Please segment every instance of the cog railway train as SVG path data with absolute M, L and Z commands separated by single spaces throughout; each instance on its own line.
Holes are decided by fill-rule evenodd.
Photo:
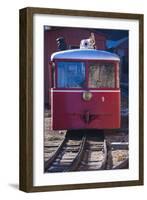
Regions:
M 51 73 L 50 77 L 52 81 L 51 94 L 51 121 L 53 130 L 59 130 L 94 129 L 116 129 L 120 128 L 120 92 L 119 71 L 119 67 L 120 59 L 116 54 L 105 51 L 97 50 L 95 47 L 95 40 L 92 34 L 91 37 L 87 39 L 81 41 L 80 48 L 78 49 L 64 50 L 56 52 L 51 55 L 50 69 Z

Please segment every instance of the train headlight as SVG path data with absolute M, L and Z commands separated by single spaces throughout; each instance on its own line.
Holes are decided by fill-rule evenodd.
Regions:
M 83 93 L 83 99 L 86 101 L 90 101 L 92 97 L 92 93 L 88 91 L 84 92 Z

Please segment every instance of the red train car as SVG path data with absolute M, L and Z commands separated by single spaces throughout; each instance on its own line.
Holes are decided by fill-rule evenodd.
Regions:
M 104 51 L 93 49 L 85 49 L 80 49 L 60 51 L 52 54 L 51 58 L 52 74 L 51 103 L 52 129 L 56 130 L 87 129 L 115 129 L 120 128 L 120 97 L 119 74 L 119 64 L 120 60 L 118 56 L 114 54 Z

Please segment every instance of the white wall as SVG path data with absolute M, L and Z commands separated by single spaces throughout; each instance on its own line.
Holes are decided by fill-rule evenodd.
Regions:
M 112 199 L 116 198 L 120 200 L 129 199 L 145 199 L 145 193 L 147 189 L 147 185 L 138 187 L 131 187 L 100 189 L 58 192 L 26 194 L 18 190 L 18 172 L 19 170 L 18 165 L 19 159 L 18 138 L 19 134 L 18 129 L 19 122 L 18 121 L 18 94 L 19 82 L 18 73 L 19 51 L 19 32 L 18 23 L 19 19 L 18 12 L 20 8 L 28 6 L 37 7 L 63 8 L 68 9 L 80 9 L 87 10 L 120 12 L 143 13 L 145 14 L 145 22 L 147 17 L 145 13 L 145 4 L 146 0 L 92 0 L 88 1 L 72 0 L 38 0 L 34 1 L 24 0 L 12 0 L 14 1 L 2 0 L 0 6 L 0 90 L 1 94 L 0 99 L 0 133 L 1 137 L 0 142 L 0 199 L 26 199 L 37 200 L 44 199 L 42 200 L 53 199 L 77 199 L 82 198 L 87 199 L 91 198 L 96 199 L 102 198 L 107 199 Z M 145 134 L 145 152 L 147 152 L 147 138 Z M 147 27 L 145 25 L 145 36 L 147 31 Z M 147 159 L 145 159 L 145 169 L 146 167 Z M 145 172 L 145 174 L 145 184 L 147 177 Z M 145 101 L 147 100 L 145 93 Z

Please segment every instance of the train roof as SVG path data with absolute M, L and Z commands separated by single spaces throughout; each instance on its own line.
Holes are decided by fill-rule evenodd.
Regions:
M 76 49 L 72 50 L 68 50 L 56 52 L 51 55 L 51 60 L 58 59 L 75 59 L 79 60 L 77 59 L 84 60 L 111 60 L 118 61 L 120 60 L 119 56 L 113 53 L 112 53 L 105 51 L 93 49 Z

